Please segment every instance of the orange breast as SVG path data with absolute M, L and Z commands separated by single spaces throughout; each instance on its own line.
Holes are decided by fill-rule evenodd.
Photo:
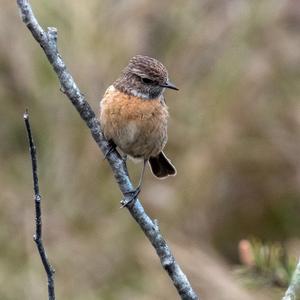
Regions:
M 106 138 L 112 139 L 117 146 L 125 153 L 133 157 L 148 158 L 152 156 L 156 156 L 162 150 L 166 143 L 167 139 L 167 128 L 168 110 L 163 98 L 151 99 L 149 100 L 127 95 L 117 90 L 112 86 L 110 86 L 104 96 L 100 103 L 100 122 Z

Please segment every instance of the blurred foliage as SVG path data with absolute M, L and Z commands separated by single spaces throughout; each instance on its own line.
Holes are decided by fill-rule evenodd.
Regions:
M 230 276 L 231 263 L 238 262 L 237 243 L 246 236 L 290 245 L 291 240 L 299 241 L 300 217 L 300 101 L 300 2 L 293 0 L 233 0 L 149 1 L 145 0 L 115 1 L 104 0 L 76 1 L 59 0 L 43 1 L 31 0 L 34 10 L 42 26 L 57 26 L 59 48 L 63 57 L 80 88 L 96 111 L 101 97 L 105 90 L 117 77 L 131 56 L 139 53 L 156 57 L 167 66 L 171 79 L 181 90 L 177 93 L 168 90 L 166 98 L 170 111 L 169 141 L 165 151 L 177 167 L 178 176 L 159 182 L 147 172 L 141 198 L 149 214 L 159 220 L 162 232 L 170 243 L 176 257 L 203 299 L 275 299 L 268 291 L 248 291 Z M 29 108 L 35 138 L 38 149 L 46 244 L 51 261 L 55 267 L 58 299 L 90 300 L 99 299 L 161 300 L 178 298 L 147 241 L 125 210 L 118 210 L 120 195 L 110 170 L 79 117 L 59 88 L 57 80 L 41 50 L 20 20 L 15 1 L 2 0 L 0 14 L 0 97 L 1 101 L 0 152 L 1 165 L 0 178 L 0 244 L 0 299 L 46 299 L 46 286 L 45 277 L 32 239 L 33 227 L 33 209 L 30 164 L 22 117 L 25 107 Z M 130 164 L 130 175 L 137 180 L 141 165 Z M 299 253 L 299 243 L 296 248 L 287 250 Z
M 285 247 L 281 244 L 273 242 L 274 243 L 267 243 L 252 237 L 251 241 L 244 240 L 239 243 L 244 245 L 240 248 L 240 254 L 242 262 L 244 266 L 238 269 L 240 273 L 251 277 L 252 284 L 261 285 L 272 285 L 287 288 L 291 280 L 297 264 L 297 257 L 288 255 Z

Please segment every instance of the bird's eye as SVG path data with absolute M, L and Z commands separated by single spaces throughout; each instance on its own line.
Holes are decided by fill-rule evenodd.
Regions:
M 154 84 L 154 81 L 150 79 L 145 77 L 146 78 L 141 78 L 142 82 L 146 84 Z

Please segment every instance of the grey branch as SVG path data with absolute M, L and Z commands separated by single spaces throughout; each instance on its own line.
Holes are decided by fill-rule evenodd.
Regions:
M 300 257 L 299 260 L 295 270 L 290 284 L 282 300 L 294 300 L 298 299 L 298 296 L 300 296 Z
M 94 139 L 99 147 L 106 156 L 120 189 L 124 196 L 133 190 L 133 186 L 129 178 L 125 163 L 116 150 L 112 151 L 109 143 L 105 138 L 101 130 L 100 125 L 93 111 L 73 79 L 59 53 L 57 47 L 57 30 L 51 27 L 46 31 L 40 26 L 34 15 L 28 0 L 16 0 L 20 9 L 21 15 L 23 21 L 31 32 L 33 36 L 43 49 L 59 80 L 61 85 L 61 89 L 69 99 L 80 115 L 83 120 L 89 128 Z M 185 300 L 199 299 L 187 278 L 176 261 L 168 245 L 162 236 L 156 223 L 152 221 L 150 217 L 145 213 L 144 208 L 138 199 L 134 204 L 127 207 L 131 215 L 139 225 L 155 249 L 160 259 L 162 265 L 169 275 L 181 298 Z
M 33 141 L 29 119 L 29 115 L 27 111 L 24 114 L 24 119 L 28 137 L 29 147 L 32 165 L 33 185 L 34 189 L 35 211 L 35 231 L 34 240 L 38 249 L 42 263 L 46 272 L 48 280 L 48 300 L 55 300 L 54 277 L 54 272 L 55 272 L 53 268 L 49 262 L 43 243 L 42 238 L 42 226 L 41 203 L 41 198 L 39 190 L 39 183 L 37 169 L 37 161 L 36 148 Z

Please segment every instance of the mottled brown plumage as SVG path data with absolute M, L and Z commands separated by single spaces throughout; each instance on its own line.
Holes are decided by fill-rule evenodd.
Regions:
M 166 144 L 167 140 L 167 130 L 168 110 L 164 100 L 163 93 L 166 88 L 177 89 L 174 85 L 169 82 L 166 68 L 158 61 L 152 58 L 145 56 L 137 55 L 131 59 L 128 65 L 123 71 L 120 77 L 106 91 L 103 98 L 100 103 L 100 121 L 104 134 L 108 140 L 110 140 L 126 154 L 134 158 L 144 159 L 144 165 L 148 161 L 155 176 L 162 178 L 176 174 L 176 169 L 166 157 L 162 151 Z M 144 169 L 143 170 L 138 190 L 142 181 Z
M 131 95 L 135 95 L 140 97 L 144 99 L 151 99 L 158 98 L 162 94 L 164 86 L 163 86 L 168 80 L 168 74 L 166 68 L 160 62 L 155 59 L 145 56 L 140 55 L 136 55 L 130 60 L 128 65 L 126 66 L 121 75 L 113 84 L 117 89 L 127 94 Z

